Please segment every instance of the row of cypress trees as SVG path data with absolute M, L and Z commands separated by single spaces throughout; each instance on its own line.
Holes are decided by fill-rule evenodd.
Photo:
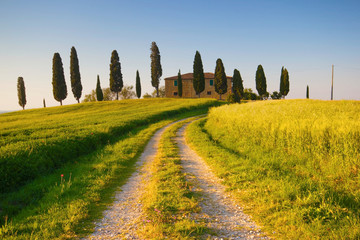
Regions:
M 59 53 L 55 53 L 53 57 L 53 78 L 52 76 L 53 93 L 54 99 L 60 102 L 60 105 L 62 105 L 62 101 L 66 98 L 68 94 L 65 79 L 63 68 L 62 60 Z M 77 53 L 75 47 L 72 46 L 70 56 L 70 72 L 71 86 L 73 94 L 78 103 L 80 102 L 79 100 L 81 97 L 82 93 L 81 74 L 80 76 L 79 63 Z
M 53 73 L 52 82 L 54 99 L 60 102 L 62 106 L 62 101 L 68 96 L 64 74 L 62 61 L 59 53 L 55 53 L 53 59 Z M 78 57 L 75 47 L 72 46 L 70 56 L 70 70 L 71 86 L 74 97 L 79 104 L 82 93 L 82 88 Z M 110 90 L 116 93 L 116 99 L 119 100 L 119 94 L 123 87 L 123 80 L 119 58 L 117 51 L 113 49 L 110 62 Z M 162 69 L 160 61 L 160 52 L 156 42 L 152 42 L 151 47 L 151 80 L 152 86 L 156 88 L 157 98 L 159 95 L 159 82 L 162 75 Z M 205 87 L 205 80 L 203 66 L 200 53 L 196 50 L 193 67 L 193 86 L 196 93 L 200 98 L 200 93 L 204 91 Z M 221 96 L 227 92 L 227 80 L 223 63 L 219 57 L 216 62 L 214 82 L 216 92 Z M 243 97 L 244 89 L 240 73 L 236 68 L 233 75 L 232 88 L 235 100 L 238 101 Z M 260 96 L 264 98 L 268 94 L 266 90 L 266 78 L 262 66 L 259 64 L 256 74 L 256 88 Z M 281 71 L 280 84 L 280 96 L 285 97 L 289 91 L 289 77 L 287 69 L 283 67 Z M 19 105 L 25 108 L 26 103 L 25 86 L 23 78 L 19 76 L 18 81 L 18 91 Z M 102 101 L 104 97 L 100 84 L 99 76 L 97 76 L 96 95 L 98 101 Z M 136 94 L 139 99 L 141 96 L 141 86 L 139 73 L 137 70 L 136 75 Z M 178 78 L 178 93 L 181 98 L 182 95 L 182 84 L 181 73 L 179 69 Z M 45 107 L 45 99 L 44 104 Z
M 196 51 L 194 59 L 193 68 L 193 87 L 197 96 L 200 97 L 200 93 L 204 91 L 205 89 L 205 78 L 204 73 L 203 66 L 200 53 Z M 220 99 L 221 99 L 221 95 L 227 92 L 227 80 L 224 67 L 221 59 L 219 58 L 216 62 L 215 74 L 214 83 L 215 87 L 215 91 L 220 95 Z M 178 78 L 178 94 L 181 98 L 182 96 L 182 84 L 181 73 L 179 69 Z
M 62 60 L 59 53 L 55 52 L 53 57 L 52 64 L 52 82 L 54 99 L 62 105 L 62 101 L 66 98 L 68 94 L 65 79 Z M 72 46 L 70 56 L 70 72 L 71 86 L 74 97 L 75 97 L 79 104 L 83 88 L 81 82 L 81 77 L 79 67 L 79 61 L 75 47 Z M 121 65 L 119 60 L 119 56 L 116 50 L 113 50 L 110 61 L 110 90 L 116 93 L 116 99 L 119 100 L 119 94 L 123 87 L 123 77 L 121 71 Z M 152 42 L 151 47 L 151 81 L 157 92 L 157 96 L 159 96 L 159 81 L 162 74 L 162 70 L 160 60 L 160 52 L 155 42 Z M 24 109 L 26 104 L 25 84 L 23 78 L 19 76 L 17 85 L 19 105 Z M 98 101 L 102 101 L 104 97 L 100 84 L 99 74 L 97 77 L 96 92 L 96 97 Z M 139 72 L 138 70 L 136 73 L 136 95 L 139 99 L 141 96 L 141 86 Z M 44 100 L 44 108 L 45 106 L 45 98 Z
M 114 50 L 111 55 L 110 68 L 110 90 L 116 93 L 116 99 L 119 100 L 119 94 L 123 87 L 123 79 L 121 71 L 121 67 L 118 54 L 116 50 Z M 156 42 L 152 42 L 150 50 L 151 50 L 150 59 L 151 57 L 151 82 L 153 87 L 155 87 L 157 97 L 159 97 L 159 86 L 160 78 L 162 75 L 162 69 L 160 59 L 160 52 Z M 137 69 L 136 76 L 136 81 L 135 85 L 136 91 L 136 95 L 139 99 L 141 96 L 141 85 L 139 72 Z M 97 89 L 96 87 L 97 98 L 98 102 L 103 100 L 102 91 L 100 85 L 99 77 L 98 76 Z
M 67 97 L 67 89 L 64 74 L 62 62 L 61 58 L 59 53 L 55 53 L 53 59 L 53 78 L 52 82 L 53 86 L 53 95 L 55 100 L 59 101 L 61 105 L 63 100 Z M 110 64 L 110 90 L 116 93 L 116 99 L 119 100 L 119 94 L 123 87 L 123 77 L 121 71 L 121 65 L 119 60 L 119 56 L 116 50 L 113 50 L 111 55 Z M 77 55 L 76 51 L 74 47 L 71 48 L 70 65 L 71 83 L 72 91 L 76 100 L 80 103 L 79 99 L 81 98 L 82 90 L 81 80 L 79 68 L 79 64 Z M 98 101 L 102 101 L 104 98 L 101 86 L 100 85 L 100 79 L 98 74 L 97 76 L 96 93 L 96 97 Z M 141 95 L 141 88 L 139 72 L 137 70 L 136 83 L 136 93 L 139 99 Z
M 62 61 L 59 53 L 55 53 L 53 57 L 53 78 L 52 76 L 53 94 L 55 100 L 59 101 L 61 105 L 63 100 L 67 97 L 67 89 L 64 74 Z M 82 92 L 81 76 L 80 75 L 78 59 L 77 54 L 75 47 L 72 46 L 70 56 L 70 74 L 72 91 L 76 100 L 79 102 Z M 25 84 L 23 78 L 19 76 L 17 85 L 19 105 L 24 109 L 26 104 Z M 45 98 L 43 101 L 44 108 L 45 106 Z
M 62 106 L 62 100 L 64 100 L 67 96 L 67 92 L 61 59 L 59 54 L 55 52 L 53 60 L 53 93 L 55 100 L 59 101 Z M 113 50 L 110 61 L 110 90 L 116 93 L 116 100 L 120 99 L 119 98 L 119 94 L 123 87 L 123 77 L 121 71 L 121 65 L 119 60 L 119 56 L 116 50 Z M 153 87 L 155 87 L 157 94 L 157 98 L 159 95 L 159 81 L 162 74 L 162 70 L 160 60 L 160 53 L 159 49 L 156 44 L 156 42 L 152 42 L 151 47 L 151 56 L 150 54 L 151 62 L 151 82 Z M 75 48 L 72 46 L 71 53 L 70 69 L 71 71 L 71 81 L 72 89 L 74 96 L 78 102 L 81 96 L 82 88 L 80 77 L 79 67 L 78 60 Z M 102 88 L 101 90 L 99 75 L 97 76 L 96 92 L 97 100 L 102 102 L 103 98 Z M 139 99 L 141 96 L 141 86 L 139 73 L 137 70 L 136 77 L 136 95 Z
M 194 59 L 193 68 L 193 87 L 195 91 L 196 95 L 200 97 L 200 93 L 205 90 L 205 80 L 203 66 L 200 53 L 196 51 Z M 227 80 L 223 63 L 219 57 L 216 62 L 214 81 L 215 90 L 220 96 L 221 101 L 221 96 L 227 92 Z M 255 78 L 256 84 L 256 88 L 261 98 L 265 98 L 268 97 L 267 87 L 265 74 L 262 65 L 259 65 L 257 69 Z M 232 80 L 232 91 L 234 95 L 234 100 L 238 103 L 244 94 L 244 90 L 243 83 L 239 70 L 235 69 Z M 281 71 L 280 84 L 280 96 L 284 97 L 288 94 L 289 90 L 289 77 L 288 72 L 286 68 L 282 67 Z M 178 95 L 182 98 L 182 82 L 180 70 L 179 69 L 178 78 Z
M 259 95 L 262 99 L 266 98 L 270 95 L 267 91 L 267 87 L 265 74 L 262 66 L 260 65 L 259 65 L 256 72 L 256 88 L 259 94 Z M 279 93 L 275 91 L 274 94 L 275 95 L 281 98 L 285 98 L 285 97 L 289 92 L 289 76 L 288 71 L 286 68 L 282 67 L 281 71 L 280 80 L 280 89 Z
M 118 54 L 116 50 L 113 50 L 111 57 L 110 64 L 110 89 L 111 91 L 116 93 L 116 98 L 118 101 L 119 97 L 119 92 L 121 92 L 124 85 L 123 84 L 123 79 L 121 71 L 121 65 L 120 63 Z M 101 86 L 100 87 L 100 83 L 99 74 L 97 77 L 96 93 L 96 97 L 97 101 L 103 101 L 104 98 Z M 136 95 L 139 99 L 141 96 L 141 86 L 139 72 L 137 69 L 136 76 Z

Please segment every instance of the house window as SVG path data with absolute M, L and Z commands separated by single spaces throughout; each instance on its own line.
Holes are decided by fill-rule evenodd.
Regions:
M 178 83 L 176 79 L 174 82 L 174 86 L 178 86 Z
M 207 95 L 211 95 L 211 91 L 207 91 Z
M 173 92 L 173 95 L 176 96 L 178 95 L 178 92 Z
M 210 86 L 213 86 L 213 81 L 215 80 L 211 79 L 210 82 Z

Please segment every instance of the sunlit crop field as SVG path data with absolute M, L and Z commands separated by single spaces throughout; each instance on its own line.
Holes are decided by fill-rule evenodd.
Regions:
M 230 187 L 248 207 L 248 211 L 262 224 L 278 238 L 311 238 L 360 239 L 360 101 L 279 100 L 277 101 L 262 101 L 243 104 L 234 104 L 211 109 L 207 120 L 193 125 L 191 129 L 189 139 L 203 155 Z

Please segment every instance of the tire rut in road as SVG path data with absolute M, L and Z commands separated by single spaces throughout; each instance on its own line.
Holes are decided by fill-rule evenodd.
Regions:
M 137 230 L 142 223 L 141 219 L 143 215 L 143 211 L 142 207 L 141 198 L 145 188 L 144 186 L 150 177 L 151 173 L 149 167 L 157 154 L 160 139 L 164 131 L 174 123 L 171 123 L 157 131 L 147 144 L 136 165 L 137 170 L 133 173 L 126 183 L 115 194 L 114 201 L 112 205 L 104 212 L 103 217 L 99 222 L 95 223 L 95 228 L 93 233 L 85 239 L 141 239 L 137 234 Z
M 185 130 L 189 123 L 179 129 L 176 140 L 179 147 L 183 170 L 187 176 L 187 180 L 195 186 L 192 190 L 193 191 L 201 196 L 201 200 L 199 204 L 201 208 L 201 212 L 192 214 L 193 220 L 197 222 L 204 222 L 210 228 L 212 233 L 207 234 L 204 238 L 209 239 L 269 239 L 261 233 L 260 228 L 251 220 L 249 216 L 243 213 L 242 209 L 232 198 L 229 194 L 225 192 L 225 187 L 221 184 L 221 180 L 213 174 L 210 168 L 197 153 L 188 146 L 185 139 Z

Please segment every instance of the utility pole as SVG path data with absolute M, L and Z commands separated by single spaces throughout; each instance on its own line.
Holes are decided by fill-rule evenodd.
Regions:
M 332 76 L 331 91 L 331 100 L 333 100 L 333 84 L 334 70 L 334 65 L 332 65 Z

